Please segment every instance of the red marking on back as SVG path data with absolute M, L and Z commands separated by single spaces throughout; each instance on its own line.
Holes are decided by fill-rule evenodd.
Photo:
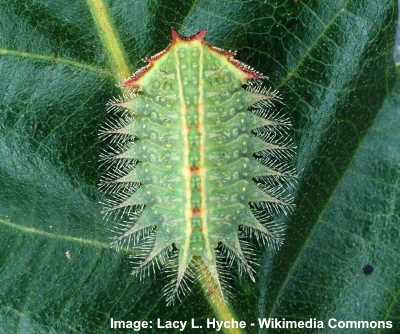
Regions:
M 237 55 L 237 51 L 228 50 L 224 50 L 224 49 L 207 44 L 208 47 L 214 51 L 224 56 L 229 58 L 234 57 Z
M 129 89 L 136 89 L 140 88 L 140 84 L 138 84 L 139 79 L 143 77 L 148 71 L 152 66 L 150 63 L 143 67 L 134 73 L 130 78 L 125 81 L 121 83 L 121 87 Z
M 219 54 L 227 59 L 232 64 L 241 71 L 246 74 L 246 80 L 252 80 L 265 79 L 266 76 L 234 58 L 236 55 L 236 51 L 229 51 L 209 45 L 205 40 L 205 36 L 207 35 L 207 30 L 203 30 L 189 37 L 184 37 L 175 30 L 171 29 L 171 44 L 166 48 L 160 52 L 150 57 L 145 59 L 147 61 L 147 65 L 137 71 L 128 79 L 121 84 L 122 88 L 133 89 L 140 89 L 140 79 L 152 68 L 154 64 L 166 54 L 167 54 L 171 47 L 180 42 L 187 42 L 198 41 L 207 46 L 211 50 Z
M 136 89 L 140 88 L 140 84 L 137 82 L 150 70 L 157 60 L 161 59 L 169 50 L 171 46 L 170 44 L 168 47 L 154 55 L 150 57 L 146 57 L 145 60 L 147 63 L 147 65 L 143 67 L 134 73 L 128 80 L 125 81 L 120 85 L 124 88 L 132 89 Z
M 200 168 L 197 166 L 190 166 L 190 173 L 192 176 L 199 175 L 200 173 Z
M 149 58 L 145 59 L 149 62 L 147 63 L 153 63 L 161 58 L 168 52 L 171 46 L 169 45 L 168 47 L 154 55 Z
M 172 29 L 171 32 L 171 36 L 172 42 L 176 42 L 180 40 L 181 40 L 181 36 L 176 30 Z
M 192 218 L 197 218 L 202 216 L 202 210 L 199 208 L 192 208 Z
M 243 63 L 236 59 L 232 58 L 228 58 L 228 59 L 233 65 L 244 73 L 246 74 L 246 79 L 249 80 L 259 80 L 267 78 L 264 74 L 255 70 L 249 66 Z
M 209 47 L 208 48 L 224 57 L 232 64 L 241 71 L 246 74 L 246 80 L 254 80 L 265 79 L 266 77 L 265 75 L 253 69 L 249 66 L 245 64 L 234 58 L 237 54 L 237 51 L 225 50 L 221 48 L 210 45 L 207 43 L 205 44 Z
M 197 41 L 204 42 L 204 39 L 207 34 L 207 30 L 203 30 L 193 35 L 186 37 L 183 36 L 176 31 L 177 30 L 172 29 L 171 32 L 172 44 L 174 44 L 178 42 L 184 42 Z

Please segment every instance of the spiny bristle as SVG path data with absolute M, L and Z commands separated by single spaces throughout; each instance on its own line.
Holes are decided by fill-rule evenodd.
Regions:
M 268 168 L 270 171 L 267 175 L 277 176 L 277 177 L 281 176 L 285 176 L 294 179 L 296 178 L 296 171 L 294 166 L 286 161 L 277 160 L 267 155 L 263 156 L 258 156 L 256 160 L 261 164 Z
M 99 161 L 100 167 L 107 171 L 110 170 L 123 170 L 129 167 L 133 163 L 135 164 L 139 161 L 123 155 L 128 151 L 128 148 L 132 149 L 136 144 L 134 141 L 122 142 L 121 141 L 114 144 L 115 145 L 111 145 L 104 149 L 99 153 Z
M 219 252 L 220 258 L 225 260 L 225 268 L 227 264 L 230 268 L 235 264 L 237 265 L 240 275 L 246 273 L 254 283 L 255 277 L 254 279 L 255 272 L 253 263 L 251 263 L 251 257 L 247 257 L 243 251 L 242 244 L 240 241 L 240 254 L 238 254 L 227 246 L 227 244 L 221 243 L 217 249 L 217 253 Z
M 126 203 L 127 199 L 131 196 L 131 194 L 136 192 L 139 187 L 134 185 L 116 193 L 111 194 L 107 197 L 103 199 L 101 203 L 104 208 L 102 211 L 103 216 L 106 221 L 113 220 L 126 220 L 139 213 L 143 209 L 143 205 L 134 205 Z
M 128 111 L 128 107 L 127 102 L 131 101 L 133 99 L 137 96 L 137 92 L 130 90 L 125 90 L 122 95 L 115 97 L 111 99 L 107 102 L 106 107 L 107 112 L 114 113 L 112 112 Z
M 257 128 L 253 130 L 253 133 L 258 137 L 265 141 L 267 144 L 279 147 L 282 149 L 289 149 L 296 148 L 294 144 L 293 139 L 289 136 L 288 136 L 286 131 L 283 129 L 278 129 L 274 130 L 261 128 Z
M 126 178 L 126 176 L 134 170 L 136 169 L 137 161 L 132 160 L 128 160 L 126 164 L 112 170 L 107 169 L 100 178 L 98 185 L 99 190 L 105 193 L 111 194 L 117 192 L 124 191 L 125 188 L 134 186 L 134 185 L 138 186 L 138 184 Z
M 260 109 L 264 109 L 268 110 L 275 106 L 276 103 L 283 104 L 282 98 L 278 90 L 275 90 L 270 87 L 265 87 L 263 81 L 257 80 L 251 80 L 246 87 L 246 90 L 253 94 L 257 95 L 259 97 L 257 102 L 251 107 L 253 108 Z
M 241 226 L 240 236 L 244 240 L 254 239 L 260 244 L 264 246 L 265 244 L 270 250 L 277 251 L 281 247 L 283 243 L 286 230 L 286 225 L 280 222 L 273 220 L 267 220 L 261 223 L 265 228 L 267 232 L 262 232 L 248 226 Z M 262 220 L 259 216 L 260 223 Z M 250 243 L 247 244 L 251 245 Z
M 251 113 L 259 117 L 269 121 L 271 123 L 267 126 L 270 128 L 282 128 L 289 129 L 293 126 L 289 118 L 281 114 L 275 109 L 261 107 L 255 108 L 254 107 L 250 109 Z
M 118 144 L 118 141 L 126 141 L 132 138 L 133 140 L 134 136 L 129 129 L 129 127 L 132 123 L 134 121 L 133 117 L 127 114 L 120 115 L 115 115 L 114 117 L 110 118 L 100 127 L 99 132 L 99 138 L 103 141 L 108 141 L 109 145 Z
M 126 151 L 126 145 L 119 143 L 116 145 L 110 146 L 102 150 L 99 155 L 99 160 L 102 164 L 107 163 L 113 160 L 127 160 L 129 159 L 124 159 L 120 156 L 122 153 Z
M 281 161 L 279 162 L 274 161 L 268 157 L 264 159 L 259 159 L 258 161 L 267 168 L 267 172 L 263 175 L 255 177 L 254 180 L 258 183 L 263 183 L 270 187 L 281 187 L 288 190 L 293 189 L 296 183 L 296 179 L 295 168 L 289 164 Z
M 182 279 L 177 283 L 178 261 L 178 254 L 176 251 L 175 257 L 171 257 L 170 261 L 166 264 L 165 269 L 166 278 L 168 281 L 161 292 L 166 299 L 168 306 L 172 306 L 177 302 L 182 302 L 183 298 L 187 296 L 191 291 L 191 285 L 198 280 L 197 273 L 197 269 L 193 261 L 189 265 L 183 275 Z
M 151 275 L 155 276 L 159 272 L 163 269 L 171 256 L 172 246 L 162 249 L 153 256 L 149 257 L 153 250 L 154 244 L 154 239 L 149 240 L 143 244 L 144 246 L 140 245 L 135 247 L 138 254 L 131 256 L 131 264 L 133 268 L 132 275 L 139 277 L 141 281 L 150 276 Z
M 226 266 L 226 257 L 222 256 L 220 252 L 217 247 L 216 254 L 216 265 L 218 277 L 216 281 L 210 274 L 205 271 L 199 272 L 199 283 L 203 285 L 203 289 L 207 294 L 209 299 L 219 302 L 229 303 L 233 296 L 232 291 L 232 283 L 233 279 L 231 270 Z
M 294 203 L 292 203 L 292 199 L 288 197 L 287 201 L 265 201 L 255 202 L 258 206 L 264 210 L 269 214 L 272 216 L 283 215 L 287 216 L 293 211 L 294 207 Z
M 265 148 L 263 151 L 258 152 L 254 153 L 259 156 L 264 154 L 270 157 L 278 159 L 290 160 L 294 155 L 296 151 L 296 147 L 293 142 L 292 138 L 279 132 L 269 131 L 265 131 L 261 129 L 255 129 L 254 132 L 256 136 L 262 139 L 266 143 Z
M 259 252 L 254 243 L 248 238 L 244 238 L 242 234 L 243 233 L 239 233 L 239 238 L 242 251 L 249 264 L 253 269 L 255 274 L 257 270 L 256 268 L 259 266 L 259 260 L 258 262 L 259 256 Z
M 156 233 L 156 226 L 154 225 L 149 226 L 138 229 L 136 227 L 136 221 L 129 220 L 127 221 L 113 224 L 111 228 L 109 229 L 112 234 L 112 238 L 111 239 L 112 245 L 118 248 L 125 246 L 128 248 L 134 248 L 140 245 L 143 239 L 147 238 L 151 234 Z
M 287 161 L 275 158 L 267 154 L 258 154 L 255 158 L 257 162 L 266 167 L 270 171 L 264 175 L 259 177 L 269 177 L 272 181 L 275 177 L 278 181 L 280 180 L 285 181 L 287 178 L 288 184 L 279 182 L 278 185 L 281 184 L 290 186 L 291 184 L 296 182 L 297 176 L 295 166 Z
M 293 199 L 290 193 L 288 195 L 287 190 L 287 189 L 281 185 L 275 186 L 271 186 L 270 184 L 262 183 L 257 183 L 258 187 L 268 194 L 269 195 L 275 198 L 280 204 L 285 205 L 290 205 L 293 200 Z

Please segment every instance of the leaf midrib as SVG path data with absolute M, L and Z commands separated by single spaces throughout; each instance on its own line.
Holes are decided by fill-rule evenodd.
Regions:
M 79 62 L 72 59 L 55 56 L 40 54 L 31 52 L 21 51 L 13 49 L 4 48 L 0 48 L 0 55 L 5 57 L 10 56 L 24 59 L 28 59 L 55 64 L 61 64 L 66 65 L 97 74 L 103 76 L 110 76 L 112 75 L 110 71 L 104 68 L 99 67 L 95 65 Z
M 322 37 L 323 38 L 326 34 L 329 29 L 330 29 L 337 19 L 347 7 L 348 3 L 349 5 L 350 0 L 347 0 L 341 9 L 337 11 L 338 12 L 334 15 L 332 17 L 329 21 L 324 27 L 320 34 L 317 37 L 306 50 L 303 57 L 301 59 L 296 65 L 294 69 L 286 73 L 285 77 L 281 80 L 276 89 L 279 89 L 285 85 L 291 78 L 294 74 L 296 74 L 303 65 L 305 61 L 312 52 L 318 45 Z
M 4 219 L 0 219 L 0 225 L 4 226 L 11 229 L 27 234 L 32 235 L 38 235 L 45 238 L 65 241 L 75 243 L 100 249 L 110 249 L 111 247 L 109 244 L 101 241 L 88 239 L 85 238 L 75 237 L 67 235 L 54 233 L 31 227 L 26 226 L 21 224 L 16 224 Z
M 103 0 L 87 0 L 86 2 L 92 15 L 95 24 L 104 47 L 108 55 L 114 75 L 119 82 L 127 79 L 130 75 L 129 63 L 127 60 L 127 54 L 120 40 L 118 33 L 114 27 L 112 20 L 109 14 L 107 5 L 105 4 Z

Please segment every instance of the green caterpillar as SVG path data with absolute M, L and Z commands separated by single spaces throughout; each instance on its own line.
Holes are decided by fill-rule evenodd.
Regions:
M 111 151 L 103 155 L 107 170 L 99 187 L 112 195 L 105 202 L 104 216 L 115 218 L 113 242 L 117 247 L 126 247 L 133 251 L 132 261 L 135 272 L 142 276 L 159 269 L 167 273 L 168 281 L 163 290 L 169 305 L 189 292 L 192 281 L 211 279 L 220 296 L 226 294 L 225 282 L 231 266 L 236 263 L 240 272 L 245 272 L 254 280 L 254 257 L 251 238 L 266 244 L 276 251 L 282 243 L 285 227 L 276 217 L 291 212 L 293 201 L 286 187 L 294 177 L 294 172 L 288 163 L 295 149 L 287 133 L 291 123 L 273 110 L 274 102 L 280 100 L 278 93 L 262 86 L 261 81 L 265 76 L 233 58 L 236 53 L 211 46 L 204 40 L 205 30 L 186 38 L 172 30 L 172 42 L 166 49 L 147 60 L 148 64 L 121 85 L 126 93 L 121 98 L 110 101 L 110 110 L 118 116 L 101 131 L 101 136 L 111 143 Z

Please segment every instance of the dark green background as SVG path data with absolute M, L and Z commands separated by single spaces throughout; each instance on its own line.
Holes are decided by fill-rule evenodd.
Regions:
M 397 14 L 396 0 L 279 1 L 225 0 L 174 1 L 168 0 L 117 0 L 106 1 L 133 71 L 144 64 L 140 59 L 158 52 L 168 44 L 171 26 L 185 35 L 208 29 L 207 40 L 217 46 L 240 51 L 238 58 L 270 76 L 270 85 L 282 92 L 286 104 L 285 110 L 293 119 L 298 150 L 299 187 L 296 197 L 297 208 L 290 220 L 286 245 L 273 259 L 268 252 L 263 256 L 255 285 L 243 279 L 236 284 L 233 307 L 239 319 L 249 320 L 265 316 L 283 316 L 288 319 L 329 318 L 364 320 L 393 320 L 399 327 L 400 313 L 400 169 L 400 84 L 392 57 Z M 156 280 L 141 284 L 131 277 L 126 257 L 107 248 L 109 232 L 100 217 L 99 194 L 96 189 L 99 172 L 97 156 L 102 147 L 97 137 L 97 130 L 106 117 L 105 102 L 119 93 L 109 67 L 108 57 L 100 39 L 86 2 L 82 0 L 0 0 L 0 333 L 109 333 L 109 316 L 120 319 L 202 319 L 214 316 L 207 302 L 198 290 L 182 305 L 166 308 Z M 64 64 L 59 58 L 94 65 L 95 69 Z M 369 276 L 362 272 L 367 263 L 375 269 Z M 362 333 L 380 332 L 366 329 Z

